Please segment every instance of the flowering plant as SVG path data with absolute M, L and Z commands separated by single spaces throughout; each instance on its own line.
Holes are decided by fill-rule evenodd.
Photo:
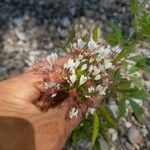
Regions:
M 62 77 L 57 78 L 56 82 L 50 82 L 45 81 L 45 88 L 48 94 L 51 98 L 51 105 L 55 104 L 55 100 L 59 97 L 59 94 L 67 96 L 68 95 L 74 97 L 78 104 L 88 101 L 93 100 L 95 96 L 99 96 L 103 98 L 100 104 L 95 107 L 88 106 L 87 110 L 86 119 L 72 134 L 73 143 L 76 143 L 80 138 L 84 138 L 90 132 L 92 132 L 91 136 L 92 140 L 92 145 L 94 146 L 98 144 L 98 137 L 102 137 L 108 141 L 107 132 L 109 128 L 116 128 L 116 123 L 119 118 L 125 115 L 126 111 L 126 105 L 128 104 L 136 119 L 140 121 L 140 116 L 142 115 L 143 111 L 136 101 L 138 99 L 145 99 L 149 94 L 145 91 L 141 80 L 137 74 L 141 70 L 143 70 L 150 73 L 150 58 L 143 55 L 138 55 L 130 54 L 137 44 L 143 38 L 149 38 L 150 36 L 148 33 L 143 32 L 148 25 L 148 22 L 145 22 L 145 26 L 143 28 L 141 23 L 135 25 L 135 31 L 136 35 L 134 37 L 130 36 L 130 39 L 126 40 L 123 38 L 121 30 L 117 26 L 113 25 L 113 29 L 114 33 L 105 35 L 105 39 L 113 45 L 117 46 L 111 46 L 101 38 L 99 38 L 99 27 L 97 26 L 93 29 L 92 33 L 89 38 L 85 37 L 76 39 L 76 37 L 71 37 L 63 47 L 67 52 L 69 57 L 67 60 L 57 71 L 61 70 Z M 55 71 L 56 67 L 55 61 L 57 60 L 57 53 L 53 53 L 47 57 L 47 62 L 43 69 L 47 71 Z M 78 117 L 79 110 L 76 106 L 72 106 L 68 112 L 68 118 L 73 119 L 74 117 Z M 115 112 L 110 109 L 108 105 L 110 101 L 114 103 L 118 106 Z M 133 11 L 133 13 L 137 20 L 137 12 Z M 134 6 L 134 1 L 131 1 L 131 7 Z M 145 16 L 138 19 L 142 20 Z M 93 124 L 93 127 L 90 125 Z

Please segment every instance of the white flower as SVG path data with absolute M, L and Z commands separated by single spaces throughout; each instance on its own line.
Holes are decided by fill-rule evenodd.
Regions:
M 100 62 L 103 58 L 101 53 L 99 53 L 96 59 L 97 62 Z
M 91 57 L 90 56 L 89 63 L 91 63 L 95 60 L 93 59 L 95 58 Z
M 105 70 L 106 70 L 104 66 L 105 65 L 100 64 L 99 66 L 100 72 L 103 72 L 103 74 Z
M 112 67 L 112 63 L 111 63 L 110 59 L 104 59 L 104 65 L 105 69 L 108 69 Z
M 96 75 L 100 73 L 101 69 L 96 67 L 95 65 L 93 69 L 94 70 L 92 74 L 93 75 L 95 76 Z
M 100 95 L 105 95 L 106 93 L 105 92 L 107 88 L 108 87 L 104 87 L 100 85 L 99 84 L 96 88 L 96 91 L 98 91 Z
M 70 80 L 72 84 L 74 84 L 76 80 L 76 76 L 77 75 L 73 74 L 70 76 Z
M 83 59 L 83 55 L 81 54 L 79 54 L 78 59 L 81 60 Z
M 78 115 L 78 108 L 77 110 L 74 106 L 70 111 L 69 114 L 69 118 L 72 119 L 73 117 L 77 117 Z
M 89 114 L 93 115 L 96 110 L 95 108 L 88 108 L 87 112 L 86 113 L 86 119 Z
M 93 50 L 97 48 L 98 48 L 98 46 L 96 42 L 92 39 L 88 42 L 88 46 L 89 50 Z
M 75 74 L 75 69 L 74 68 L 70 68 L 69 70 L 71 74 Z
M 85 98 L 89 98 L 90 100 L 91 96 L 87 95 L 85 95 Z
M 73 59 L 69 59 L 64 65 L 64 69 L 68 69 L 74 65 L 74 63 Z
M 83 48 L 86 44 L 86 42 L 85 42 L 80 39 L 77 40 L 78 46 L 79 48 Z
M 93 70 L 95 68 L 91 65 L 89 68 L 89 72 L 90 74 Z
M 51 98 L 52 96 L 52 98 L 56 96 L 58 94 L 55 93 L 53 94 L 52 94 Z
M 79 87 L 80 86 L 86 82 L 87 81 L 87 77 L 83 75 L 80 77 Z
M 87 64 L 85 64 L 81 67 L 81 71 L 83 71 L 87 69 Z
M 109 48 L 105 48 L 103 51 L 103 57 L 107 58 L 106 57 L 109 55 L 111 49 Z
M 73 68 L 77 68 L 78 67 L 80 63 L 79 59 L 75 59 L 77 60 L 75 61 L 73 66 L 75 67 Z
M 93 115 L 96 110 L 95 108 L 90 108 L 90 114 L 92 114 Z
M 91 93 L 95 91 L 94 86 L 93 88 L 92 86 L 88 88 L 88 92 Z
M 75 43 L 73 43 L 72 47 L 74 48 L 72 49 L 77 49 L 77 44 Z M 68 50 L 68 52 L 69 52 L 69 51 Z
M 51 53 L 51 54 L 47 56 L 47 61 L 51 63 L 53 63 L 57 58 L 57 53 Z
M 86 59 L 84 59 L 80 62 L 82 62 L 86 61 Z
M 102 78 L 101 77 L 99 74 L 95 76 L 94 80 L 98 80 Z

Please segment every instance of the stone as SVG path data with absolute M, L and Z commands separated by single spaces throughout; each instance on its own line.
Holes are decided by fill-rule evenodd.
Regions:
M 22 32 L 17 29 L 16 30 L 16 36 L 21 40 L 25 41 L 26 39 L 26 35 Z
M 23 19 L 21 18 L 15 18 L 13 21 L 13 22 L 17 27 L 18 25 L 18 27 L 23 25 Z
M 149 133 L 148 130 L 147 130 L 145 125 L 144 124 L 141 130 L 142 133 L 145 138 L 148 134 Z
M 105 140 L 101 139 L 100 138 L 100 142 L 101 150 L 109 150 L 109 146 L 106 142 Z
M 125 146 L 126 146 L 128 150 L 134 150 L 134 148 L 129 142 L 125 142 Z
M 131 127 L 128 132 L 128 135 L 127 135 L 130 142 L 134 145 L 140 144 L 142 141 L 142 136 L 140 132 L 138 131 L 139 130 L 134 127 Z

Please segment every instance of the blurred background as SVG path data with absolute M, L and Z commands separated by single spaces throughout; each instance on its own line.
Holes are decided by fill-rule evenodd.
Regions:
M 0 80 L 2 80 L 20 73 L 35 59 L 33 58 L 40 56 L 40 57 L 48 55 L 52 50 L 61 54 L 60 46 L 62 42 L 66 40 L 68 36 L 70 28 L 74 27 L 77 32 L 79 36 L 84 35 L 88 32 L 97 24 L 101 27 L 101 36 L 110 31 L 111 33 L 110 22 L 114 22 L 116 24 L 121 28 L 123 33 L 126 38 L 131 30 L 132 32 L 132 18 L 129 4 L 129 0 L 0 0 Z M 130 117 L 120 121 L 118 131 L 111 131 L 110 144 L 101 139 L 101 150 L 134 150 L 138 149 L 143 150 L 150 150 L 150 119 L 149 102 L 145 101 L 145 102 L 141 104 L 147 113 L 145 117 L 144 124 L 138 123 L 134 118 Z M 74 149 L 74 148 L 82 150 L 89 150 L 90 148 L 89 143 L 85 140 L 80 142 L 75 146 L 71 146 L 69 141 L 65 149 L 70 150 Z M 146 55 L 150 55 L 150 49 L 148 43 L 143 43 L 137 47 L 137 51 L 140 51 Z M 143 77 L 144 83 L 147 88 L 150 89 L 150 76 L 144 73 Z M 150 1 L 148 0 L 147 8 L 149 7 Z M 116 106 L 111 106 L 115 109 Z

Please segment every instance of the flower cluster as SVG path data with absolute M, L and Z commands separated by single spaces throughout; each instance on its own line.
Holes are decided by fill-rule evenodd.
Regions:
M 87 98 L 91 98 L 93 96 L 98 94 L 101 95 L 105 95 L 107 90 L 109 87 L 111 83 L 111 79 L 109 75 L 109 73 L 113 68 L 114 67 L 112 63 L 112 52 L 116 49 L 118 49 L 118 47 L 111 49 L 110 46 L 103 45 L 99 43 L 96 43 L 92 38 L 87 42 L 85 42 L 80 39 L 76 40 L 78 41 L 72 45 L 72 58 L 71 58 L 64 64 L 64 68 L 68 73 L 68 77 L 64 79 L 66 79 L 69 85 L 69 89 L 67 90 L 74 89 L 75 89 L 77 94 L 77 96 L 81 97 L 81 99 Z

